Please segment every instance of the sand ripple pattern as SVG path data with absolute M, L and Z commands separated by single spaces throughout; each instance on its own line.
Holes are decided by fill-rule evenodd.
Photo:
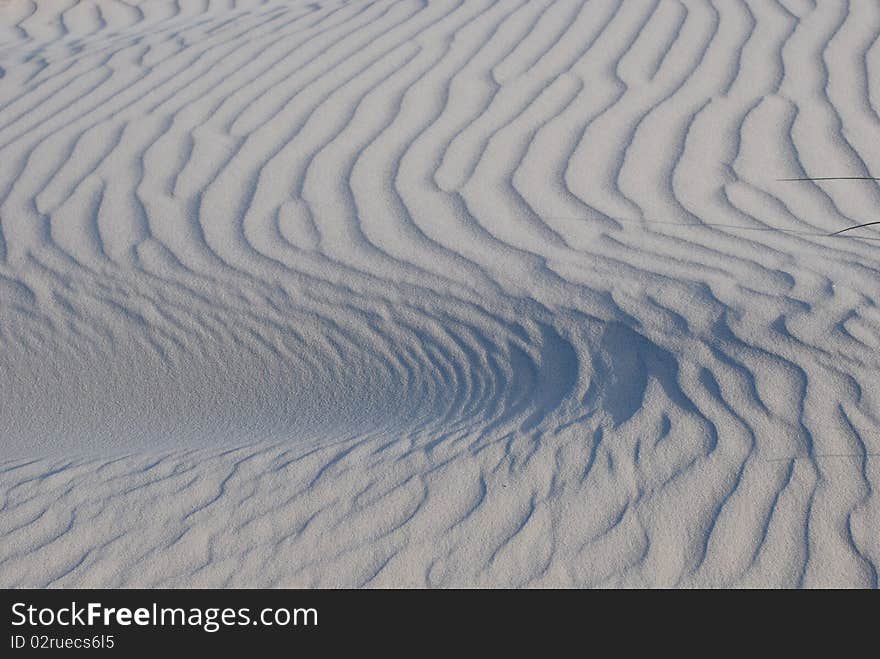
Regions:
M 780 181 L 785 178 L 880 175 L 880 4 L 791 0 L 566 0 L 309 2 L 270 0 L 6 0 L 0 11 L 0 586 L 496 586 L 877 586 L 880 561 L 880 232 L 870 228 L 828 238 L 844 227 L 880 220 L 880 187 L 876 181 Z

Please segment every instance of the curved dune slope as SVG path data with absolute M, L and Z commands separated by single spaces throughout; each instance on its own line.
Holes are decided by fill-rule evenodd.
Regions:
M 316 2 L 181 0 L 5 0 L 0 12 L 0 586 L 574 585 L 579 586 L 877 586 L 880 561 L 880 234 L 875 226 L 827 237 L 849 226 L 880 220 L 880 186 L 872 180 L 783 181 L 792 178 L 880 176 L 880 5 L 870 2 L 656 0 Z

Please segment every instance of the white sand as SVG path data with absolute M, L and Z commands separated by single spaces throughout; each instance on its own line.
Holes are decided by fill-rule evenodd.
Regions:
M 794 0 L 307 2 L 208 0 L 1 0 L 0 22 L 0 586 L 877 586 L 880 561 L 880 232 L 875 226 L 828 238 L 829 232 L 880 219 L 880 188 L 876 181 L 779 181 L 788 177 L 880 176 L 880 3 Z

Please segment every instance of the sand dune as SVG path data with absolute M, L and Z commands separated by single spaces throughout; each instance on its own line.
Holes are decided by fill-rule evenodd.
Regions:
M 4 0 L 0 16 L 0 586 L 877 586 L 880 561 L 880 232 L 876 226 L 828 235 L 880 217 L 880 116 L 880 4 L 869 2 L 654 0 L 285 2 L 278 0 Z

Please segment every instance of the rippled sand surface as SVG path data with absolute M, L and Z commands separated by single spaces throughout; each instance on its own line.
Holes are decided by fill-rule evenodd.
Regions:
M 880 3 L 779 0 L 316 2 L 181 0 L 3 0 L 0 17 L 0 586 L 877 586 L 880 561 L 880 232 L 875 226 L 829 235 L 880 218 L 880 81 Z

